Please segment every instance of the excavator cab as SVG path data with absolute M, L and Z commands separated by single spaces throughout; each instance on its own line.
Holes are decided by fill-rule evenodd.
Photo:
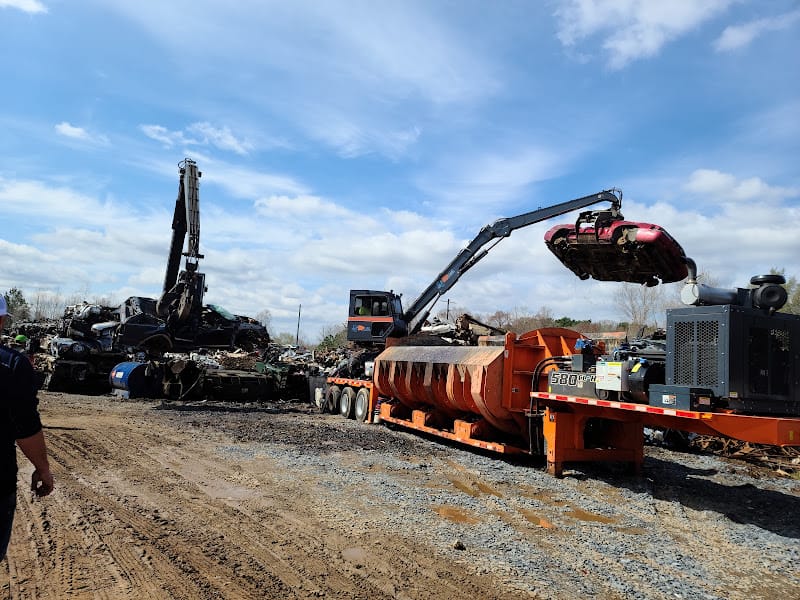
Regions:
M 401 337 L 407 334 L 407 325 L 402 319 L 403 311 L 400 296 L 392 292 L 368 290 L 351 290 L 348 318 L 347 339 L 357 343 L 384 343 L 387 337 Z

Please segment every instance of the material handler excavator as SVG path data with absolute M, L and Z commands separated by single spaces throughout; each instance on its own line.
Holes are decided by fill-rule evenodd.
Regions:
M 686 277 L 687 271 L 682 248 L 666 231 L 656 225 L 626 221 L 621 213 L 622 193 L 615 188 L 496 221 L 483 227 L 478 234 L 450 263 L 404 312 L 400 296 L 392 291 L 350 290 L 347 340 L 362 346 L 385 346 L 388 339 L 412 336 L 419 333 L 436 301 L 497 244 L 515 230 L 602 202 L 610 202 L 609 209 L 581 213 L 574 227 L 560 226 L 552 231 L 553 243 L 547 243 L 560 259 L 569 258 L 571 267 L 583 278 L 593 277 L 600 280 L 626 281 L 651 285 L 678 281 Z M 596 260 L 600 254 L 605 260 Z M 608 268 L 614 264 L 613 272 Z
M 621 211 L 622 191 L 610 189 L 508 218 L 502 218 L 483 227 L 478 234 L 446 267 L 404 312 L 400 295 L 392 291 L 350 290 L 347 339 L 362 350 L 337 369 L 314 397 L 320 408 L 365 420 L 375 401 L 371 388 L 372 366 L 385 347 L 411 343 L 426 345 L 436 342 L 432 336 L 419 336 L 435 302 L 500 241 L 518 229 L 603 202 L 611 204 L 607 209 L 582 212 L 574 226 L 559 226 L 555 243 L 560 254 L 569 257 L 571 266 L 585 278 L 607 280 L 610 274 L 607 266 L 613 263 L 615 280 L 649 284 L 660 281 L 665 283 L 682 280 L 687 274 L 684 250 L 668 233 L 657 225 L 625 221 Z M 605 261 L 594 261 L 595 251 L 602 251 Z M 477 337 L 467 333 L 468 343 L 472 345 Z

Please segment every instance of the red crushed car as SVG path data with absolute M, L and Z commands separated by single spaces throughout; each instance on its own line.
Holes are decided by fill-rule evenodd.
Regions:
M 545 235 L 545 243 L 562 263 L 582 279 L 592 278 L 602 281 L 614 281 L 644 284 L 648 286 L 679 281 L 685 278 L 688 274 L 684 251 L 680 245 L 668 232 L 658 225 L 629 221 L 598 218 L 597 213 L 583 213 L 575 224 L 563 224 L 552 227 Z

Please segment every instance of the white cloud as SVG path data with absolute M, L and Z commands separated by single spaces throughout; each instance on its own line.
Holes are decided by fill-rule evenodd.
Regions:
M 364 115 L 349 115 L 330 106 L 324 107 L 307 107 L 301 122 L 302 127 L 310 136 L 338 149 L 338 153 L 345 158 L 351 158 L 374 152 L 377 152 L 393 159 L 401 157 L 411 146 L 417 142 L 422 132 L 418 126 L 411 126 L 405 129 L 397 129 L 385 126 Z
M 475 40 L 450 26 L 448 18 L 437 18 L 424 2 L 383 3 L 379 6 L 369 2 L 350 2 L 343 5 L 308 0 L 289 3 L 267 2 L 230 4 L 221 12 L 215 2 L 179 0 L 153 5 L 144 11 L 123 0 L 107 4 L 140 24 L 182 57 L 202 58 L 205 63 L 226 59 L 231 54 L 236 56 L 238 71 L 268 67 L 284 74 L 287 64 L 294 64 L 303 76 L 292 83 L 314 88 L 319 83 L 328 92 L 321 105 L 330 102 L 331 96 L 346 87 L 369 92 L 364 100 L 396 94 L 404 97 L 413 92 L 435 103 L 450 103 L 484 97 L 497 89 L 492 67 L 474 47 Z M 215 40 L 213 51 L 195 41 L 199 38 Z M 306 35 L 296 36 L 301 29 Z
M 695 194 L 701 195 L 707 200 L 722 204 L 730 202 L 742 203 L 765 202 L 776 202 L 792 197 L 800 196 L 800 189 L 771 186 L 758 177 L 739 179 L 733 175 L 715 170 L 705 169 L 698 169 L 691 174 L 685 186 L 686 190 Z
M 747 46 L 760 36 L 766 33 L 791 28 L 800 18 L 800 9 L 776 17 L 757 19 L 744 24 L 727 27 L 713 45 L 716 51 L 721 52 L 736 50 Z
M 460 102 L 491 94 L 497 87 L 489 66 L 481 56 L 471 50 L 470 39 L 460 38 L 444 19 L 437 19 L 421 5 L 405 2 L 396 4 L 384 3 L 378 8 L 371 3 L 350 3 L 345 7 L 310 1 L 299 12 L 307 12 L 306 16 L 331 26 L 333 35 L 327 42 L 330 46 L 318 49 L 325 51 L 333 50 L 343 62 L 350 77 L 370 86 L 391 84 L 396 90 L 411 89 L 436 103 Z
M 219 184 L 235 197 L 253 200 L 271 195 L 292 194 L 301 195 L 309 193 L 306 185 L 290 176 L 267 172 L 257 169 L 249 169 L 215 161 L 201 164 L 209 164 L 211 167 L 201 169 L 203 173 L 203 181 Z
M 745 287 L 751 276 L 768 272 L 771 267 L 785 267 L 789 275 L 797 273 L 800 253 L 800 238 L 792 225 L 800 221 L 800 189 L 772 184 L 759 177 L 748 177 L 711 169 L 698 169 L 688 174 L 682 181 L 667 184 L 666 188 L 675 190 L 674 197 L 650 204 L 633 197 L 633 193 L 626 197 L 624 212 L 627 219 L 659 224 L 668 230 L 683 247 L 687 255 L 695 259 L 701 271 L 706 271 L 724 287 Z M 658 186 L 641 181 L 637 188 L 644 190 L 656 190 Z
M 191 125 L 187 128 L 187 131 L 199 137 L 199 143 L 207 145 L 211 145 L 222 150 L 228 150 L 240 155 L 245 155 L 253 149 L 253 145 L 246 140 L 241 140 L 236 138 L 228 127 L 217 128 L 206 122 L 199 122 Z
M 96 199 L 66 187 L 54 187 L 38 181 L 26 180 L 11 180 L 0 178 L 0 213 L 22 215 L 28 217 L 54 219 L 63 224 L 80 222 L 100 224 L 106 221 L 105 211 L 113 206 L 109 203 L 101 203 Z
M 82 127 L 74 126 L 68 122 L 64 121 L 54 126 L 55 131 L 60 135 L 67 138 L 95 145 L 107 145 L 109 141 L 107 137 L 101 134 L 92 134 Z
M 14 8 L 30 13 L 44 13 L 48 12 L 47 7 L 41 2 L 37 0 L 0 0 L 0 8 Z
M 306 219 L 310 218 L 316 221 L 321 221 L 352 218 L 356 216 L 348 210 L 329 201 L 313 196 L 300 196 L 292 198 L 282 195 L 257 200 L 255 204 L 257 211 L 264 216 L 271 217 L 279 214 L 281 219 L 299 217 Z
M 75 139 L 88 140 L 89 136 L 85 129 L 73 126 L 67 122 L 61 122 L 55 126 L 56 131 L 61 135 Z
M 184 140 L 182 131 L 171 131 L 160 125 L 140 125 L 139 128 L 146 136 L 156 141 L 160 142 L 166 147 L 170 148 L 177 144 L 181 144 Z
M 160 125 L 148 124 L 139 125 L 139 129 L 149 138 L 161 143 L 168 148 L 178 145 L 214 147 L 221 150 L 231 151 L 240 155 L 246 155 L 255 147 L 249 141 L 237 138 L 228 127 L 218 128 L 207 122 L 197 122 L 187 126 L 185 130 L 172 131 Z
M 733 0 L 707 0 L 700 2 L 693 0 L 672 0 L 668 2 L 661 0 L 567 0 L 555 13 L 559 26 L 558 37 L 565 46 L 570 47 L 587 38 L 597 35 L 603 36 L 602 46 L 608 54 L 608 66 L 613 69 L 621 69 L 633 61 L 655 56 L 665 44 L 674 40 L 725 11 Z
M 312 139 L 335 148 L 340 156 L 349 158 L 374 153 L 395 159 L 406 154 L 417 142 L 429 113 L 454 108 L 469 110 L 501 90 L 500 67 L 493 62 L 484 37 L 457 27 L 447 7 L 425 2 L 373 3 L 358 1 L 341 4 L 300 0 L 289 3 L 275 1 L 232 3 L 221 10 L 218 3 L 207 0 L 153 3 L 144 11 L 127 1 L 110 1 L 102 4 L 142 27 L 161 50 L 178 65 L 189 61 L 200 66 L 186 77 L 212 80 L 216 88 L 230 90 L 230 99 L 244 103 L 265 117 L 252 127 L 251 144 L 260 144 L 258 129 L 273 121 L 276 128 L 288 123 Z M 238 135 L 229 149 L 249 151 Z M 196 43 L 196 39 L 214 39 L 214 47 Z M 198 135 L 184 130 L 186 139 Z

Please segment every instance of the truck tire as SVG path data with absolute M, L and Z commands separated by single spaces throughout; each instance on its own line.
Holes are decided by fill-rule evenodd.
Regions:
M 352 419 L 354 415 L 355 398 L 356 394 L 352 387 L 345 387 L 341 394 L 339 402 L 339 414 L 343 417 L 350 419 Z
M 334 384 L 327 389 L 325 399 L 325 410 L 330 413 L 334 414 L 338 411 L 339 407 L 339 402 L 341 391 L 339 387 Z
M 367 420 L 368 416 L 370 400 L 370 391 L 367 387 L 359 389 L 355 399 L 354 414 L 356 420 L 363 423 Z

